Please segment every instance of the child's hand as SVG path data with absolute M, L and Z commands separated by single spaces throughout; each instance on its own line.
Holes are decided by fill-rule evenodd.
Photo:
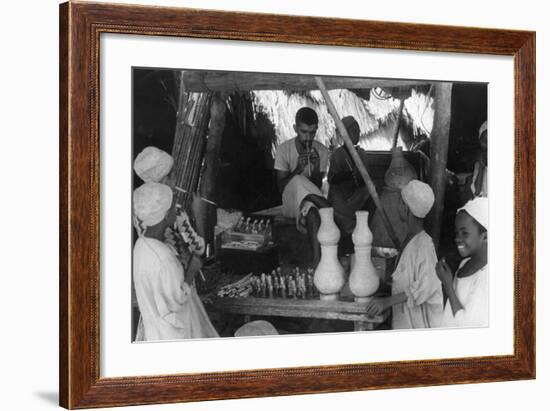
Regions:
M 445 258 L 442 258 L 436 265 L 436 272 L 438 277 L 444 286 L 448 286 L 448 285 L 452 284 L 453 276 L 452 270 L 450 268 L 447 264 L 445 260 Z
M 188 284 L 192 284 L 193 280 L 195 276 L 199 272 L 202 267 L 202 263 L 201 259 L 197 256 L 193 254 L 190 259 L 188 263 L 187 270 L 185 274 L 185 279 Z
M 386 297 L 387 298 L 379 297 L 375 297 L 367 304 L 366 311 L 367 315 L 373 317 L 381 314 L 385 311 L 391 307 L 390 298 Z

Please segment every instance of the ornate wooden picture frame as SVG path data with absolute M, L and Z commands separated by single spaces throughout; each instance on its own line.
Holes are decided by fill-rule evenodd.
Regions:
M 191 9 L 68 2 L 60 5 L 60 404 L 67 408 L 85 408 L 330 392 L 527 379 L 535 378 L 535 36 L 534 32 L 274 15 L 210 11 Z M 100 213 L 99 166 L 99 61 L 102 33 L 111 33 L 339 46 L 500 55 L 513 57 L 515 78 L 514 125 L 515 142 L 514 167 L 514 354 L 469 358 L 339 365 L 170 375 L 147 377 L 100 378 L 99 277 Z

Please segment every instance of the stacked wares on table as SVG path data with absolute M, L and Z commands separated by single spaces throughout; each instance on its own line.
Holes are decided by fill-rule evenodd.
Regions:
M 218 292 L 218 297 L 243 298 L 251 296 L 259 298 L 292 298 L 299 299 L 313 298 L 319 296 L 318 292 L 313 283 L 313 277 L 314 273 L 312 267 L 305 270 L 297 267 L 291 272 L 283 273 L 280 267 L 270 273 L 262 273 L 258 275 L 248 274 L 236 282 L 223 286 Z

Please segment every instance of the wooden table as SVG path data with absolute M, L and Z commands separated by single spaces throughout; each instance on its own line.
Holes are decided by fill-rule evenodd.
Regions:
M 316 299 L 262 298 L 249 297 L 245 298 L 216 298 L 213 305 L 215 309 L 225 313 L 240 314 L 247 316 L 267 316 L 313 318 L 349 321 L 354 321 L 354 331 L 359 331 L 372 330 L 376 325 L 385 321 L 388 317 L 389 311 L 385 311 L 384 315 L 372 317 L 366 314 L 366 303 L 358 303 L 351 301 L 323 301 Z

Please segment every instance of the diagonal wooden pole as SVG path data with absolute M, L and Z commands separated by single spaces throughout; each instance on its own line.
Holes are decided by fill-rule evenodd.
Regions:
M 381 203 L 374 184 L 352 142 L 343 123 L 342 122 L 330 97 L 321 77 L 315 77 L 315 80 L 325 100 L 329 112 L 332 116 L 348 150 L 363 179 L 370 194 L 382 218 L 383 224 L 392 242 L 397 249 L 400 249 L 400 242 L 393 228 Z

